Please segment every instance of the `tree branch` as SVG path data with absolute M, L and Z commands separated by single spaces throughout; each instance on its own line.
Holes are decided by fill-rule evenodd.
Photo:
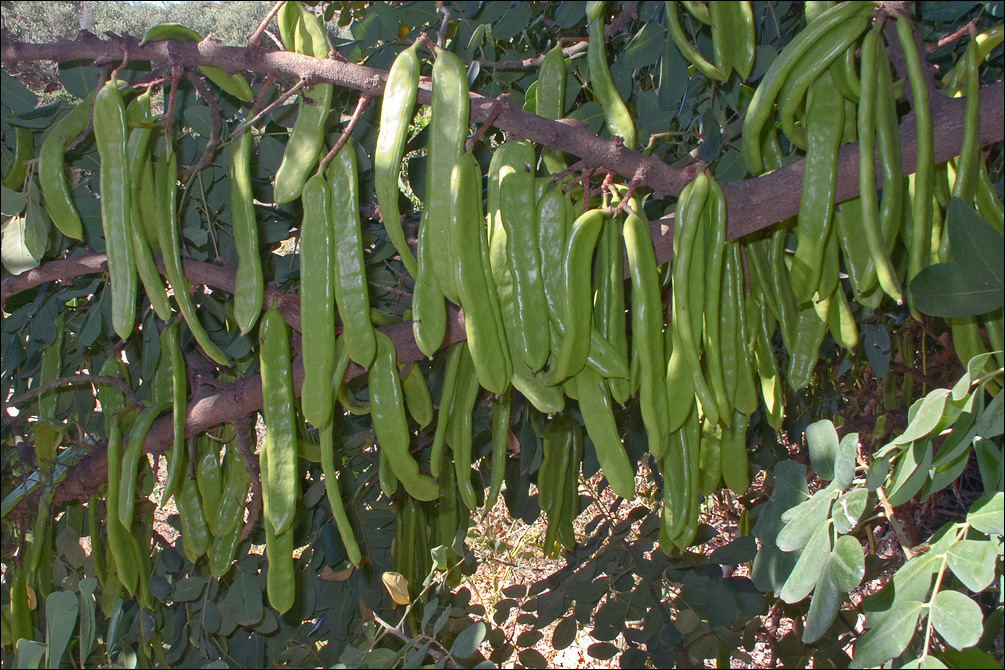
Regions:
M 293 53 L 224 46 L 214 42 L 182 43 L 165 40 L 139 46 L 136 38 L 124 37 L 106 41 L 84 32 L 75 41 L 33 45 L 0 38 L 0 61 L 11 70 L 21 61 L 49 60 L 59 62 L 84 59 L 111 61 L 120 60 L 123 48 L 128 44 L 130 59 L 189 66 L 215 65 L 229 72 L 246 71 L 332 83 L 358 90 L 370 96 L 382 96 L 387 72 L 334 59 L 319 59 Z M 581 125 L 552 121 L 507 104 L 492 124 L 512 135 L 581 157 L 587 167 L 602 166 L 629 179 L 636 179 L 640 188 L 651 188 L 657 198 L 679 194 L 692 177 L 686 170 L 672 167 L 657 158 L 627 149 L 619 140 L 603 140 Z M 736 238 L 796 214 L 801 190 L 801 160 L 766 176 L 722 185 L 731 219 L 729 237 Z M 951 100 L 940 94 L 932 98 L 933 121 L 940 130 L 936 138 L 936 162 L 959 154 L 965 100 Z M 981 91 L 982 145 L 1005 139 L 1005 106 L 1002 81 Z M 843 146 L 840 154 L 837 201 L 857 196 L 857 144 Z M 485 123 L 497 109 L 498 100 L 471 93 L 471 123 Z M 901 128 L 905 166 L 911 166 L 916 155 L 913 122 L 909 116 Z M 431 104 L 431 82 L 421 80 L 418 95 L 420 104 Z

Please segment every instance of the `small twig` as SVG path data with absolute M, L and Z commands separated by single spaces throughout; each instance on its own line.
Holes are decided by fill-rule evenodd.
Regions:
M 361 94 L 352 115 L 339 138 L 332 148 L 319 164 L 318 172 L 323 172 L 328 164 L 348 140 L 363 111 L 369 102 L 371 98 L 365 94 Z
M 177 88 L 180 68 L 172 67 L 170 92 L 169 90 L 168 106 L 165 115 L 166 136 L 170 139 L 172 136 L 172 126 L 175 107 Z M 171 142 L 168 140 L 169 154 L 170 150 Z
M 436 46 L 442 49 L 445 44 L 445 38 L 451 14 L 449 7 L 444 4 L 439 6 L 438 10 L 442 15 L 442 21 L 437 33 Z
M 193 175 L 209 165 L 220 141 L 221 121 L 221 111 L 219 103 L 203 79 L 192 72 L 187 70 L 185 74 L 190 83 L 194 86 L 198 93 L 206 102 L 210 109 L 211 121 L 211 129 L 206 148 L 197 163 L 186 170 L 187 175 Z
M 77 385 L 102 383 L 113 386 L 126 396 L 130 404 L 135 405 L 140 404 L 140 400 L 125 381 L 117 377 L 102 375 L 81 374 L 49 381 L 14 397 L 5 402 L 3 406 L 17 405 L 32 399 L 38 395 L 54 388 Z
M 542 54 L 534 57 L 517 60 L 499 61 L 478 61 L 481 68 L 504 69 L 528 69 L 538 67 L 543 63 L 546 54 Z M 564 58 L 570 58 L 586 51 L 588 47 L 588 40 L 581 40 L 568 47 L 563 47 L 562 51 Z
M 266 30 L 268 25 L 285 3 L 284 0 L 279 0 L 269 11 L 256 29 L 248 38 L 248 46 L 252 48 L 257 47 L 262 35 Z
M 477 142 L 484 135 L 486 131 L 495 121 L 504 110 L 508 104 L 501 99 L 497 99 L 494 103 L 487 119 L 470 138 L 466 141 L 465 148 L 468 152 L 472 151 L 474 146 Z
M 910 548 L 910 543 L 900 523 L 895 517 L 893 509 L 884 491 L 882 485 L 876 489 L 878 498 L 884 510 L 885 515 L 898 538 L 900 542 L 902 550 L 907 560 L 913 559 L 913 554 Z
M 569 167 L 558 173 L 552 174 L 552 179 L 558 182 L 562 182 L 566 180 L 576 172 L 585 169 L 585 161 L 579 160 Z
M 299 82 L 285 92 L 278 98 L 255 115 L 250 117 L 236 127 L 234 131 L 229 135 L 233 139 L 247 127 L 278 106 L 282 104 L 305 86 L 306 80 L 302 79 Z
M 261 107 L 270 89 L 276 78 L 276 74 L 270 74 L 266 80 L 264 85 L 257 99 L 256 99 L 249 112 L 249 117 L 253 117 Z
M 927 53 L 932 53 L 946 44 L 950 43 L 972 32 L 976 27 L 976 19 L 972 19 L 960 29 L 951 34 L 944 37 L 934 44 L 930 44 L 926 49 Z
M 123 59 L 119 66 L 112 70 L 111 75 L 111 79 L 116 79 L 120 71 L 125 68 L 129 61 L 129 46 L 127 42 L 121 42 L 120 44 L 123 54 Z
M 251 477 L 251 499 L 248 505 L 248 519 L 243 528 L 240 541 L 242 542 L 252 534 L 253 528 L 259 517 L 262 505 L 262 497 L 261 480 L 258 461 L 253 452 L 254 441 L 250 437 L 253 433 L 255 425 L 251 418 L 252 415 L 246 415 L 232 422 L 236 433 L 236 447 L 245 460 L 245 466 Z
M 368 280 L 368 284 L 377 288 L 388 291 L 396 295 L 404 297 L 411 298 L 413 294 L 407 291 L 393 287 L 372 280 Z
M 634 214 L 637 214 L 628 206 L 628 202 L 632 197 L 639 183 L 637 179 L 632 179 L 625 195 L 621 197 L 620 201 L 611 214 L 611 219 L 616 218 L 619 213 L 623 210 L 627 210 Z

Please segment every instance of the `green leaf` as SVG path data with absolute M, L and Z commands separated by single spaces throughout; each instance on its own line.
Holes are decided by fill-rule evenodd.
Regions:
M 982 481 L 983 487 L 986 492 L 999 489 L 1005 476 L 1005 460 L 1001 449 L 990 440 L 978 440 L 974 446 Z
M 59 668 L 62 657 L 75 628 L 79 609 L 79 600 L 77 594 L 69 591 L 55 591 L 46 598 L 46 616 L 47 668 Z
M 835 459 L 834 464 L 834 481 L 838 488 L 842 489 L 846 489 L 853 483 L 858 449 L 858 433 L 848 433 L 841 439 Z
M 967 522 L 975 529 L 983 533 L 1001 535 L 1005 534 L 1005 507 L 1003 503 L 1005 496 L 1001 491 L 992 495 L 982 497 L 972 505 L 967 517 Z
M 200 597 L 209 577 L 194 575 L 194 576 L 183 578 L 173 583 L 173 599 L 178 602 L 190 602 Z
M 183 111 L 183 116 L 186 124 L 190 126 L 199 136 L 209 138 L 212 130 L 211 113 L 208 107 L 202 106 L 196 106 L 192 107 L 186 107 Z
M 848 535 L 843 535 L 838 538 L 831 553 L 830 562 L 831 568 L 830 572 L 833 580 L 838 589 L 845 593 L 849 592 L 859 585 L 865 573 L 864 557 L 861 545 L 855 537 Z
M 716 548 L 709 557 L 710 562 L 725 565 L 738 565 L 753 560 L 757 552 L 757 547 L 756 542 L 753 537 L 745 536 L 741 536 L 721 547 Z
M 473 655 L 486 636 L 486 627 L 484 623 L 480 622 L 476 622 L 463 630 L 455 639 L 450 649 L 450 653 L 457 658 L 464 659 Z
M 531 648 L 520 651 L 518 658 L 520 665 L 527 668 L 545 668 L 550 667 L 547 660 L 538 650 Z
M 0 244 L 0 259 L 7 271 L 15 276 L 38 266 L 42 255 L 35 257 L 30 251 L 25 239 L 26 218 L 18 216 L 10 219 L 0 230 L 2 237 Z
M 784 551 L 792 551 L 800 548 L 806 544 L 810 537 L 824 522 L 828 518 L 832 501 L 839 493 L 832 485 L 813 494 L 811 498 L 802 504 L 787 511 L 781 518 L 787 523 L 778 535 L 776 541 L 777 546 Z
M 823 480 L 828 481 L 834 479 L 834 469 L 835 461 L 839 448 L 839 438 L 832 422 L 826 418 L 807 425 L 805 432 L 805 436 L 812 466 L 817 475 Z
M 587 649 L 587 654 L 591 657 L 602 661 L 611 659 L 620 651 L 617 646 L 609 642 L 601 642 L 589 645 Z
M 866 488 L 870 491 L 875 491 L 881 486 L 885 484 L 887 476 L 890 471 L 890 462 L 888 457 L 884 457 L 870 464 L 866 480 Z
M 807 644 L 814 642 L 824 635 L 838 614 L 842 600 L 841 590 L 835 580 L 833 554 L 825 560 L 811 600 L 802 637 L 802 641 Z
M 948 647 L 943 654 L 943 658 L 948 665 L 953 668 L 963 668 L 971 670 L 999 670 L 1003 666 L 989 655 L 977 648 L 973 647 L 962 650 L 958 650 Z
M 800 556 L 779 594 L 779 598 L 786 603 L 795 603 L 805 598 L 813 589 L 823 568 L 826 559 L 831 550 L 830 541 L 830 523 L 822 520 L 814 526 L 814 532 L 804 547 Z
M 980 282 L 967 267 L 958 262 L 948 262 L 929 266 L 918 273 L 910 283 L 910 290 L 913 296 L 915 307 L 922 313 L 945 318 L 959 318 L 983 314 L 994 310 L 1002 305 L 1002 288 L 989 281 Z
M 936 670 L 946 668 L 946 665 L 938 658 L 932 655 L 928 655 L 922 658 L 917 658 L 910 661 L 899 667 L 905 669 L 929 669 Z
M 879 377 L 885 377 L 889 371 L 890 350 L 891 346 L 889 333 L 883 324 L 861 324 L 864 332 L 863 341 L 863 348 L 875 375 Z
M 77 98 L 83 99 L 97 89 L 99 77 L 96 69 L 90 66 L 90 61 L 72 61 L 58 64 L 60 82 L 67 91 Z
M 676 112 L 687 88 L 688 76 L 688 64 L 675 45 L 671 36 L 667 34 L 664 41 L 662 58 L 660 64 L 660 75 L 658 93 L 658 103 L 661 110 Z
M 791 573 L 798 558 L 796 553 L 783 552 L 772 543 L 764 543 L 758 551 L 751 568 L 751 579 L 758 590 L 765 592 L 771 592 L 778 593 Z
M 567 116 L 585 124 L 591 133 L 597 134 L 604 125 L 605 121 L 603 110 L 599 104 L 594 102 L 589 102 L 578 106 Z
M 894 470 L 892 480 L 886 491 L 890 505 L 895 507 L 908 501 L 921 489 L 928 477 L 932 459 L 932 448 L 929 440 L 923 440 L 912 445 L 904 450 Z
M 945 410 L 946 402 L 950 392 L 948 389 L 936 389 L 926 396 L 912 418 L 904 433 L 893 440 L 893 444 L 908 444 L 928 435 L 941 421 Z
M 29 112 L 35 108 L 38 102 L 37 96 L 33 93 L 17 79 L 9 74 L 5 69 L 0 74 L 0 93 L 2 93 L 3 104 L 16 116 Z M 5 125 L 7 118 L 5 114 Z
M 664 39 L 667 31 L 654 22 L 647 22 L 643 26 L 619 52 L 610 69 L 613 77 L 624 76 L 630 76 L 638 69 L 656 62 L 661 57 Z
M 494 39 L 499 40 L 508 40 L 519 34 L 528 27 L 532 18 L 532 9 L 528 3 L 519 3 L 513 7 L 496 23 L 492 27 L 492 34 Z
M 946 219 L 953 261 L 930 266 L 918 274 L 911 283 L 911 290 L 916 308 L 923 313 L 944 317 L 963 317 L 984 314 L 1001 307 L 1005 298 L 1005 238 L 960 199 L 953 198 L 949 206 Z
M 92 576 L 82 579 L 79 585 L 80 607 L 79 648 L 79 667 L 88 667 L 86 660 L 90 653 L 95 639 L 96 607 L 94 593 L 99 581 Z
M 774 545 L 778 534 L 784 526 L 780 518 L 785 512 L 809 498 L 809 494 L 806 484 L 806 466 L 795 461 L 787 460 L 777 464 L 773 471 L 773 487 L 771 497 L 761 510 L 753 530 L 753 535 L 762 542 Z
M 1005 430 L 1005 394 L 998 393 L 987 406 L 984 411 L 977 420 L 975 429 L 977 435 L 988 439 L 1002 435 Z
M 364 656 L 364 667 L 378 669 L 389 668 L 397 656 L 397 652 L 392 649 L 379 647 L 372 650 Z
M 983 617 L 980 607 L 970 598 L 962 593 L 952 590 L 944 590 L 936 594 L 931 603 L 931 622 L 935 629 L 949 645 L 957 649 L 962 649 L 975 645 L 981 637 Z
M 948 554 L 948 566 L 956 577 L 971 591 L 978 592 L 986 588 L 994 581 L 997 550 L 992 542 L 985 540 L 960 540 L 951 547 Z
M 997 306 L 1001 306 L 1003 301 L 1002 294 L 1005 289 L 1005 237 L 980 216 L 976 211 L 959 198 L 953 197 L 947 210 L 946 220 L 952 257 L 954 261 L 965 264 L 973 280 L 978 283 L 987 282 L 997 287 L 999 298 Z
M 16 667 L 32 669 L 39 667 L 40 663 L 46 652 L 46 645 L 26 638 L 20 638 L 16 644 Z
M 900 567 L 889 582 L 877 593 L 866 598 L 861 606 L 866 613 L 866 627 L 876 627 L 898 607 L 905 602 L 926 600 L 935 573 L 941 562 L 931 550 L 930 552 L 916 556 Z
M 864 488 L 855 488 L 846 494 L 839 497 L 831 507 L 831 517 L 837 532 L 842 534 L 849 533 L 854 528 L 865 509 L 868 499 L 869 491 Z
M 883 619 L 856 642 L 851 668 L 868 668 L 881 665 L 901 654 L 907 646 L 914 634 L 923 604 L 918 601 L 908 601 L 896 605 Z
M 20 214 L 24 211 L 27 202 L 23 193 L 11 189 L 6 186 L 0 186 L 0 213 L 5 217 L 14 216 Z
M 571 645 L 577 635 L 578 629 L 577 623 L 575 617 L 569 616 L 560 620 L 554 631 L 552 641 L 552 647 L 556 650 L 561 650 L 566 648 Z

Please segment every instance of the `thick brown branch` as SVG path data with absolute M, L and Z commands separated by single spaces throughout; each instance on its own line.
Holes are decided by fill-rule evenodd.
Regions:
M 336 83 L 376 97 L 382 95 L 387 72 L 332 59 L 318 59 L 293 53 L 225 46 L 207 41 L 187 44 L 161 40 L 142 46 L 128 44 L 131 59 L 182 65 L 216 65 L 230 72 L 247 71 Z M 690 178 L 685 170 L 673 168 L 657 158 L 626 149 L 620 141 L 599 138 L 584 127 L 550 120 L 508 105 L 493 122 L 495 126 L 520 137 L 581 157 L 588 166 L 602 166 L 653 190 L 657 198 L 679 194 Z M 732 215 L 731 237 L 737 237 L 795 214 L 802 185 L 791 177 L 801 174 L 801 163 L 796 163 L 765 177 L 724 185 L 723 189 Z M 74 41 L 54 44 L 30 44 L 1 40 L 0 59 L 8 68 L 22 61 L 49 60 L 58 62 L 85 59 L 112 61 L 121 58 L 122 44 L 133 38 L 104 41 L 86 32 Z M 963 103 L 940 96 L 933 97 L 933 118 L 940 132 L 936 140 L 937 161 L 958 154 L 962 135 Z M 1003 91 L 1001 81 L 982 92 L 982 145 L 1003 140 Z M 857 146 L 844 146 L 839 169 L 838 199 L 854 197 L 857 177 Z M 497 100 L 471 93 L 471 122 L 484 123 L 495 111 Z M 422 81 L 417 99 L 422 105 L 431 103 L 431 83 Z M 906 165 L 914 158 L 913 138 L 905 137 L 906 123 L 902 130 Z

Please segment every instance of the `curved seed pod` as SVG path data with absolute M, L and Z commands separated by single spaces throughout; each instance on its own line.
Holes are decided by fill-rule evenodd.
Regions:
M 302 197 L 304 212 L 301 234 L 301 317 L 302 351 L 305 375 L 301 400 L 301 406 L 305 419 L 317 428 L 330 423 L 334 408 L 334 396 L 331 382 L 336 358 L 335 343 L 336 339 L 335 322 L 336 292 L 332 259 L 335 245 L 333 219 L 331 213 L 332 197 L 331 188 L 322 174 L 314 174 L 304 187 Z
M 613 491 L 623 498 L 630 500 L 635 497 L 635 483 L 631 463 L 618 433 L 609 396 L 601 378 L 592 369 L 584 367 L 576 377 L 576 390 L 579 397 L 580 409 L 586 426 L 587 432 L 594 444 L 600 465 Z
M 396 57 L 388 74 L 381 109 L 380 122 L 374 158 L 374 188 L 381 217 L 390 240 L 398 252 L 407 271 L 415 278 L 418 273 L 418 264 L 406 242 L 400 219 L 398 178 L 407 134 L 412 117 L 417 94 L 419 77 L 419 62 L 416 54 L 418 41 Z
M 79 240 L 83 238 L 83 231 L 81 222 L 71 196 L 64 169 L 64 161 L 67 148 L 74 138 L 83 132 L 91 118 L 91 111 L 96 92 L 92 93 L 52 127 L 42 144 L 39 156 L 38 173 L 45 206 L 53 222 L 63 235 Z
M 433 479 L 420 473 L 418 465 L 408 450 L 410 440 L 405 413 L 404 402 L 395 361 L 395 346 L 385 334 L 377 332 L 377 352 L 369 372 L 369 391 L 374 430 L 380 449 L 385 450 L 394 473 L 410 495 L 420 500 L 434 500 L 437 495 L 437 485 Z
M 235 277 L 234 314 L 243 335 L 253 328 L 261 313 L 264 285 L 258 241 L 258 232 L 250 173 L 250 158 L 253 139 L 248 127 L 233 145 L 230 165 L 232 230 L 238 255 L 238 265 Z
M 565 294 L 564 316 L 565 332 L 554 369 L 548 379 L 548 384 L 557 384 L 576 374 L 585 366 L 590 348 L 589 334 L 593 320 L 590 284 L 593 252 L 604 221 L 608 218 L 605 210 L 591 210 L 578 218 L 570 231 L 563 270 Z
M 638 354 L 640 365 L 639 400 L 651 452 L 656 459 L 660 459 L 668 443 L 669 436 L 667 391 L 663 376 L 666 365 L 663 356 L 663 328 L 662 305 L 657 277 L 656 261 L 647 223 L 631 212 L 624 223 L 624 238 L 632 284 L 631 301 L 633 348 Z
M 320 442 L 321 462 L 325 480 L 326 492 L 335 522 L 344 545 L 349 559 L 356 566 L 360 565 L 361 553 L 343 503 L 334 462 L 334 438 L 331 425 L 319 428 Z
M 453 254 L 458 264 L 458 295 L 465 314 L 465 329 L 468 349 L 478 375 L 478 382 L 492 393 L 502 393 L 509 384 L 512 370 L 508 355 L 509 349 L 501 324 L 498 301 L 489 285 L 488 269 L 484 265 L 488 243 L 482 219 L 480 170 L 473 154 L 465 153 L 454 167 L 451 180 L 450 227 L 449 239 L 454 246 Z
M 109 282 L 112 298 L 112 321 L 115 332 L 122 339 L 127 339 L 132 331 L 135 319 L 136 285 L 136 270 L 131 231 L 131 184 L 129 178 L 129 165 L 126 154 L 127 130 L 124 101 L 116 80 L 110 80 L 97 93 L 94 106 L 94 133 L 100 159 L 101 209 L 102 224 L 109 267 Z
M 261 467 L 263 491 L 268 488 L 268 504 L 265 514 L 275 536 L 283 536 L 291 528 L 299 497 L 300 483 L 297 464 L 298 455 L 296 434 L 294 400 L 287 327 L 278 311 L 273 307 L 263 315 L 259 328 L 260 358 L 266 440 L 261 453 L 265 456 Z
M 438 287 L 446 298 L 456 303 L 458 299 L 456 280 L 456 262 L 449 237 L 450 188 L 451 172 L 464 151 L 464 144 L 468 133 L 470 104 L 466 68 L 458 56 L 452 52 L 437 49 L 432 74 L 433 97 L 430 114 L 425 199 L 420 228 L 427 228 L 433 261 L 432 268 Z
M 363 367 L 369 367 L 374 358 L 376 347 L 375 332 L 369 318 L 370 308 L 365 267 L 362 251 L 362 234 L 359 212 L 356 154 L 352 142 L 346 142 L 328 166 L 328 175 L 331 186 L 334 253 L 333 258 L 335 285 L 335 297 L 343 325 L 343 335 L 350 358 Z

